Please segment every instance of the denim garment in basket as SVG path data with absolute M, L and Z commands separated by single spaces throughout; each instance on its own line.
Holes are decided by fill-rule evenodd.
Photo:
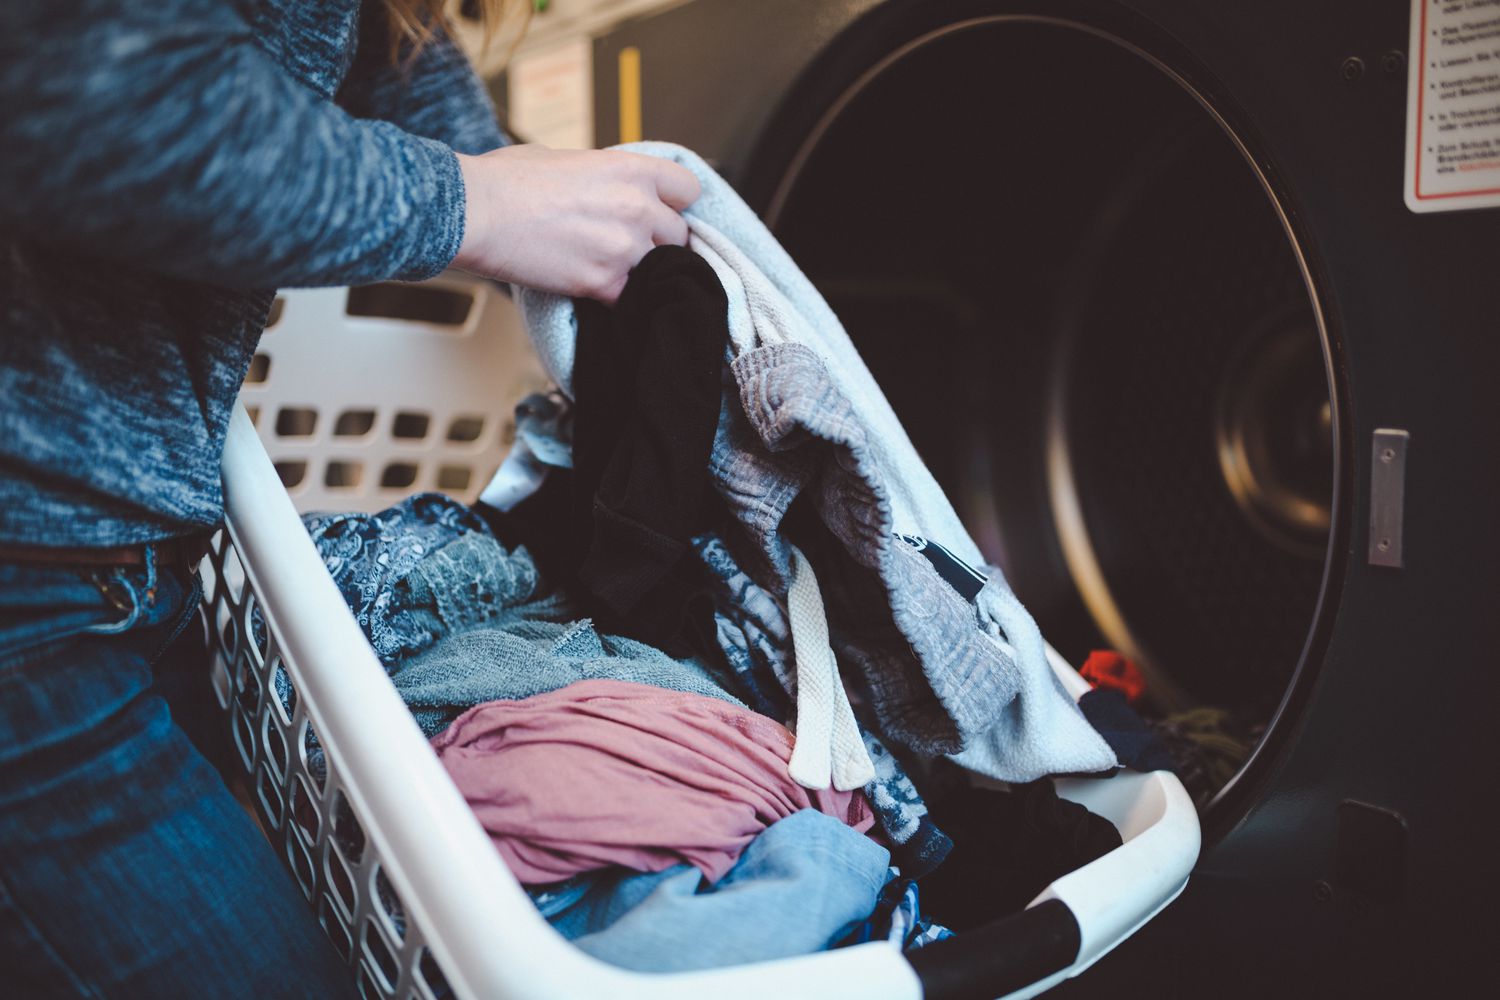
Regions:
M 6 996 L 44 998 L 352 997 L 352 980 L 272 849 L 183 730 L 190 721 L 204 725 L 196 739 L 229 742 L 222 714 L 190 697 L 210 698 L 195 579 L 174 570 L 155 570 L 154 561 L 141 570 L 0 566 L 0 959 Z
M 277 288 L 420 279 L 439 273 L 455 255 L 463 235 L 464 189 L 454 152 L 479 153 L 504 144 L 488 96 L 458 48 L 441 33 L 417 54 L 392 64 L 383 4 L 346 0 L 301 3 L 288 0 L 77 0 L 0 4 L 0 317 L 0 541 L 55 546 L 112 546 L 174 536 L 214 525 L 221 517 L 220 457 L 231 411 Z
M 888 872 L 889 854 L 884 848 L 834 818 L 814 810 L 802 810 L 773 823 L 749 843 L 731 871 L 710 887 L 697 870 L 685 865 L 650 874 L 617 871 L 598 877 L 584 893 L 549 918 L 554 927 L 593 957 L 633 970 L 650 972 L 689 971 L 821 952 L 843 938 L 872 912 Z
M 470 707 L 489 701 L 519 699 L 556 690 L 581 680 L 614 679 L 703 695 L 743 706 L 705 664 L 695 659 L 676 660 L 649 646 L 627 638 L 599 633 L 588 619 L 579 619 L 567 597 L 547 585 L 524 546 L 507 552 L 469 508 L 441 494 L 416 494 L 377 514 L 311 515 L 304 519 L 323 560 L 425 735 L 434 736 Z

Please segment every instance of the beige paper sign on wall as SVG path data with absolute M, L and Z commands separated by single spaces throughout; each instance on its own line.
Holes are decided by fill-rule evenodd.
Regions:
M 516 55 L 508 70 L 509 125 L 523 138 L 555 148 L 591 148 L 594 144 L 593 103 L 592 42 L 586 37 L 569 40 L 544 50 Z

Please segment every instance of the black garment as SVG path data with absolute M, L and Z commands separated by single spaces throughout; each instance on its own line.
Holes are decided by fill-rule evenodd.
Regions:
M 934 921 L 955 931 L 967 930 L 1024 908 L 1048 883 L 1122 845 L 1122 837 L 1113 825 L 1083 806 L 1058 797 L 1051 781 L 1044 779 L 1003 792 L 969 788 L 949 796 L 931 808 L 934 819 L 953 839 L 955 846 L 944 864 L 920 881 L 923 909 Z
M 720 410 L 721 377 L 728 338 L 727 298 L 714 272 L 702 258 L 682 247 L 664 246 L 651 251 L 633 271 L 614 310 L 584 299 L 575 303 L 578 331 L 574 376 L 573 475 L 550 475 L 543 488 L 508 514 L 487 516 L 503 540 L 554 539 L 532 550 L 544 570 L 569 583 L 602 629 L 650 644 L 678 657 L 713 648 L 710 600 L 688 543 L 693 536 L 711 527 L 717 509 L 707 470 Z
M 1106 741 L 1123 766 L 1139 772 L 1176 769 L 1173 757 L 1154 729 L 1130 707 L 1121 691 L 1108 688 L 1097 688 L 1085 693 L 1079 700 L 1078 705 L 1088 721 Z

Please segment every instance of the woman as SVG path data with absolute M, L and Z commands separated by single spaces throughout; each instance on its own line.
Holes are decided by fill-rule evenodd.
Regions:
M 217 469 L 226 423 L 277 287 L 424 279 L 449 266 L 549 290 L 613 301 L 631 268 L 653 245 L 686 241 L 680 211 L 698 195 L 689 172 L 655 159 L 608 152 L 506 147 L 483 89 L 442 28 L 439 0 L 153 0 L 11 0 L 0 6 L 0 762 L 0 967 L 7 996 L 345 996 L 349 978 L 273 853 L 182 730 L 204 719 L 171 717 L 154 677 L 168 658 L 203 654 L 191 622 L 197 598 L 193 565 L 222 510 Z

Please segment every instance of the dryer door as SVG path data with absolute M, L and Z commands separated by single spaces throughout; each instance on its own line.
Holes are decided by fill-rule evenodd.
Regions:
M 770 195 L 766 218 L 840 314 L 918 446 L 992 561 L 1001 565 L 1052 641 L 1075 663 L 1100 646 L 1124 651 L 1146 674 L 1146 705 L 1194 748 L 1191 783 L 1201 805 L 1215 809 L 1287 698 L 1318 620 L 1335 535 L 1341 405 L 1326 325 L 1297 234 L 1238 130 L 1184 78 L 1132 42 L 1090 23 L 1052 16 L 997 14 L 950 23 L 909 39 L 850 83 L 803 134 Z

